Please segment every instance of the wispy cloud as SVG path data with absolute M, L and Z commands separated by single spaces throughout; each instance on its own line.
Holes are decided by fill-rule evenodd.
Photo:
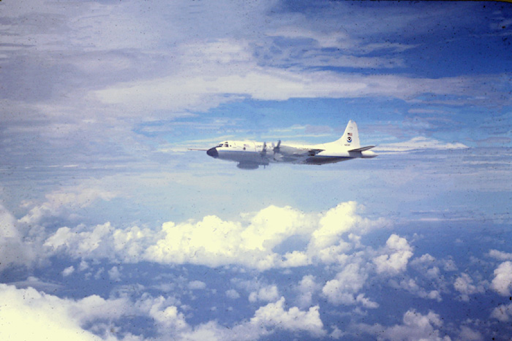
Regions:
M 435 139 L 419 136 L 407 141 L 380 145 L 374 149 L 380 152 L 392 152 L 396 153 L 401 152 L 407 152 L 432 149 L 437 150 L 464 149 L 470 148 L 469 147 L 459 142 L 455 143 L 446 143 Z

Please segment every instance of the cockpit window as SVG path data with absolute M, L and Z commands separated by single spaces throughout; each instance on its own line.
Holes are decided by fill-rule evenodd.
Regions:
M 224 146 L 227 147 L 228 147 L 228 142 L 225 142 Z

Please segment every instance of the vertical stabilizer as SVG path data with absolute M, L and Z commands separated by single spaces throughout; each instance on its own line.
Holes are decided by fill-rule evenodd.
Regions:
M 344 133 L 340 139 L 334 142 L 342 146 L 348 147 L 351 149 L 355 149 L 360 148 L 360 143 L 357 125 L 354 121 L 350 120 L 346 128 Z

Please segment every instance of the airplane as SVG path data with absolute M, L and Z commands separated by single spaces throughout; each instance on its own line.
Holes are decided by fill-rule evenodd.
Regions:
M 229 161 L 238 162 L 237 167 L 241 169 L 256 169 L 260 166 L 266 166 L 272 163 L 284 162 L 298 164 L 320 165 L 350 160 L 358 158 L 373 158 L 378 155 L 369 149 L 376 147 L 370 146 L 361 147 L 359 137 L 358 130 L 356 122 L 350 120 L 341 138 L 333 142 L 313 145 L 306 145 L 282 144 L 280 140 L 276 144 L 272 143 L 270 149 L 266 142 L 246 141 L 225 141 L 207 150 L 206 154 L 212 158 Z

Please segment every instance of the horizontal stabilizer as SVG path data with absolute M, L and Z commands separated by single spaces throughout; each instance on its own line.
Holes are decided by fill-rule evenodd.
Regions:
M 314 156 L 323 151 L 325 150 L 321 149 L 311 149 L 308 151 L 308 155 L 310 156 Z
M 366 147 L 362 147 L 354 149 L 349 150 L 349 152 L 362 152 L 370 149 L 376 147 L 374 146 L 364 146 Z

